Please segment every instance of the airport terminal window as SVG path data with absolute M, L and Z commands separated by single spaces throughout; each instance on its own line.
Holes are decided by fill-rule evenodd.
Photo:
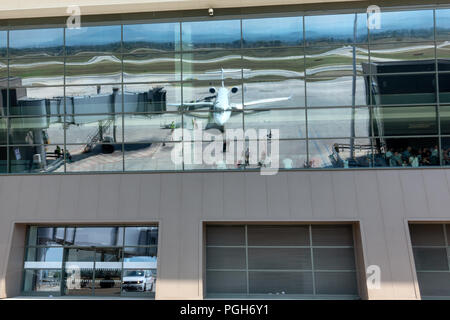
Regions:
M 429 298 L 433 299 L 440 298 L 450 298 L 450 273 L 449 254 L 450 246 L 448 238 L 450 235 L 450 225 L 446 224 L 423 224 L 413 223 L 409 225 L 411 238 L 411 242 L 414 256 L 415 264 L 420 291 L 422 298 Z
M 53 227 L 35 226 L 29 226 L 28 231 L 24 266 L 23 293 L 27 295 L 110 296 L 143 296 L 154 297 L 156 288 L 157 268 L 158 226 L 112 226 L 108 227 L 88 226 Z
M 0 31 L 0 173 L 34 173 L 214 170 L 255 170 L 265 164 L 243 165 L 235 154 L 235 163 L 196 164 L 191 161 L 192 153 L 181 153 L 181 162 L 174 163 L 171 155 L 182 144 L 191 146 L 193 131 L 201 125 L 207 133 L 224 134 L 231 129 L 280 129 L 280 169 L 413 167 L 440 166 L 448 165 L 450 128 L 447 123 L 450 100 L 450 69 L 448 49 L 450 8 L 419 9 L 383 8 L 381 29 L 368 30 L 366 10 L 290 13 L 266 16 L 260 14 L 209 19 L 190 17 L 164 21 L 151 19 L 110 23 L 84 23 L 80 29 L 69 29 L 58 25 L 32 26 L 12 25 Z M 186 129 L 182 136 L 174 136 L 175 129 Z M 210 138 L 202 138 L 205 148 Z M 225 145 L 222 156 L 228 152 Z
M 209 297 L 239 297 L 246 296 L 262 298 L 279 298 L 296 296 L 313 297 L 336 297 L 357 298 L 358 295 L 352 225 L 208 225 L 206 229 L 206 292 Z

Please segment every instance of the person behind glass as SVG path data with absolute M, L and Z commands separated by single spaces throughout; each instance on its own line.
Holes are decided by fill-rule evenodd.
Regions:
M 435 145 L 431 152 L 431 153 L 430 159 L 431 165 L 438 165 L 439 163 L 439 149 L 437 145 Z
M 410 155 L 411 157 L 412 147 L 410 146 L 408 146 L 406 150 L 402 153 L 402 160 L 405 161 L 409 161 Z
M 55 153 L 56 158 L 60 158 L 61 156 L 61 147 L 60 149 L 59 144 L 55 149 L 54 153 Z
M 394 148 L 389 148 L 385 155 L 386 164 L 387 162 L 389 165 L 390 161 L 390 160 L 394 154 Z
M 402 158 L 401 154 L 397 151 L 395 151 L 393 156 L 391 157 L 390 162 L 390 166 L 394 167 L 401 166 L 402 166 Z
M 417 152 L 413 151 L 411 154 L 410 158 L 409 159 L 409 165 L 412 167 L 419 167 L 419 158 Z
M 442 152 L 443 164 L 446 165 L 450 164 L 450 160 L 449 156 L 450 148 L 446 149 L 442 149 Z
M 428 149 L 429 148 L 425 148 L 423 149 L 422 158 L 422 165 L 427 166 L 431 165 L 431 159 L 430 161 L 431 153 Z

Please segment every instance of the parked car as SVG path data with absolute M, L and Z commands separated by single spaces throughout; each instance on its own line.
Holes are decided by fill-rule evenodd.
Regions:
M 139 291 L 143 292 L 148 291 L 153 291 L 154 278 L 150 270 L 128 270 L 130 271 L 125 271 L 122 284 L 122 289 L 125 291 Z

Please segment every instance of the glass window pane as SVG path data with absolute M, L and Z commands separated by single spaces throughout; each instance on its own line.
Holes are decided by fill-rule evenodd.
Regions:
M 66 245 L 87 246 L 117 246 L 122 245 L 123 241 L 123 227 L 71 227 L 66 229 Z
M 5 145 L 5 147 L 7 143 L 8 129 L 8 122 L 7 124 L 8 119 L 4 117 L 0 116 L 0 145 Z M 5 152 L 7 151 L 5 150 L 4 150 Z
M 365 85 L 364 78 L 359 76 L 358 75 L 355 80 L 351 75 L 345 76 L 315 77 L 307 80 L 307 98 L 308 106 L 312 107 L 339 106 L 352 106 L 354 101 L 354 106 L 362 106 L 367 104 L 366 90 Z M 355 81 L 355 92 L 352 91 L 353 81 Z
M 450 56 L 450 43 L 446 41 L 442 42 L 437 42 L 436 45 L 436 54 L 438 69 L 440 71 L 450 71 L 450 62 L 449 64 Z
M 245 226 L 207 226 L 206 231 L 206 245 L 217 246 L 241 246 L 245 245 Z
M 9 148 L 9 167 L 11 173 L 36 173 L 59 172 L 64 172 L 63 157 L 55 155 L 55 150 L 59 145 L 35 145 L 33 146 L 14 146 Z
M 248 19 L 242 19 L 243 46 L 246 48 L 267 47 L 294 46 L 301 46 L 303 43 L 303 22 L 302 17 L 280 17 L 278 18 Z
M 436 297 L 450 296 L 450 273 L 447 271 L 443 272 L 417 272 L 417 276 L 420 289 L 421 296 L 424 297 L 430 296 L 429 297 L 437 296 Z
M 206 279 L 207 293 L 212 294 L 243 294 L 247 293 L 247 277 L 245 271 L 206 271 Z
M 336 46 L 308 47 L 305 49 L 306 57 L 305 63 L 306 69 L 306 74 L 311 77 L 328 77 L 333 75 L 340 76 L 352 76 L 354 73 L 353 69 L 355 68 L 355 73 L 359 75 L 362 74 L 363 69 L 363 65 L 368 63 L 369 59 L 368 54 L 368 46 L 359 45 L 355 47 L 356 60 L 354 65 L 353 52 L 353 47 L 349 46 L 338 47 Z
M 36 248 L 27 248 L 27 252 L 24 265 L 24 269 L 53 269 L 62 268 L 63 252 L 63 248 L 59 247 L 40 247 Z
M 125 227 L 125 245 L 128 246 L 155 245 L 159 244 L 158 243 L 158 227 Z
M 88 296 L 93 295 L 94 281 L 94 270 L 95 248 L 79 248 L 75 249 L 66 249 L 65 258 L 66 259 L 64 273 L 64 294 L 71 296 Z M 74 239 L 70 238 L 68 244 Z M 66 235 L 66 242 L 67 240 L 67 233 Z
M 183 129 L 185 129 L 183 133 L 183 141 L 209 141 L 213 140 L 215 136 L 226 134 L 227 130 L 242 129 L 243 125 L 243 113 L 239 111 L 238 112 L 226 111 L 204 111 L 203 110 L 196 112 L 187 112 L 183 114 Z
M 422 135 L 428 135 L 437 134 L 437 122 L 436 107 L 432 106 L 414 107 L 400 107 L 374 107 L 373 120 L 374 134 L 377 136 L 399 136 Z
M 219 93 L 224 96 L 228 96 L 228 105 L 233 109 L 242 109 L 242 103 L 241 82 L 236 80 L 229 80 L 225 82 L 225 88 L 221 81 L 212 81 L 208 82 L 204 81 L 200 82 L 189 82 L 183 83 L 183 109 L 191 111 L 200 110 L 206 111 L 210 110 L 213 106 Z M 236 88 L 233 91 L 232 88 Z
M 410 224 L 409 226 L 411 238 L 411 242 L 413 246 L 446 246 L 445 240 L 444 231 L 442 224 Z
M 309 226 L 272 226 L 256 225 L 254 226 L 248 226 L 248 245 L 251 246 L 310 246 L 309 235 Z
M 267 298 L 275 298 L 271 295 L 277 295 L 302 294 L 313 295 L 313 289 L 312 272 L 249 272 L 249 294 L 268 294 Z
M 349 138 L 347 139 L 331 139 L 309 140 L 309 167 L 316 168 L 341 168 L 364 167 L 372 167 L 372 148 L 370 139 L 355 139 Z
M 8 60 L 0 60 L 0 88 L 6 88 L 8 85 Z M 14 83 L 13 79 L 10 83 Z M 16 81 L 18 80 L 17 78 Z M 1 31 L 0 33 L 1 35 Z M 1 51 L 1 47 L 0 49 Z M 1 56 L 1 52 L 0 54 Z
M 82 118 L 77 117 L 78 114 L 101 114 L 122 112 L 122 96 L 120 88 L 120 85 L 110 86 L 112 85 L 99 85 L 95 86 L 70 86 L 66 87 L 66 114 L 73 114 L 74 116 L 65 117 L 67 122 L 75 124 L 82 124 L 89 119 L 88 117 Z M 108 120 L 108 116 L 103 115 L 103 118 L 97 117 L 96 121 L 99 120 Z
M 63 254 L 63 248 L 57 247 L 40 247 L 36 248 L 32 247 L 27 249 L 27 253 L 25 261 L 28 262 L 62 262 Z M 25 268 L 28 268 L 26 262 L 25 264 Z M 43 265 L 41 268 L 45 268 Z M 57 243 L 53 245 L 58 245 Z
M 266 130 L 269 135 L 274 134 L 275 130 L 278 130 L 280 139 L 302 139 L 306 138 L 305 109 L 294 109 L 292 110 L 264 110 L 246 111 L 244 114 L 244 124 L 245 130 L 256 130 L 259 135 L 262 131 L 259 130 Z
M 341 14 L 337 15 L 329 15 L 305 16 L 305 23 L 306 45 L 323 45 L 336 44 L 359 43 L 363 43 L 367 42 L 367 19 L 366 14 Z
M 147 84 L 125 85 L 124 88 L 125 92 L 124 95 L 124 112 L 130 113 L 137 112 L 150 112 L 173 111 L 178 111 L 181 107 L 181 84 L 177 83 L 161 83 L 159 84 Z
M 41 227 L 33 226 L 29 228 L 28 235 L 28 245 L 43 245 L 47 246 L 52 245 L 62 245 L 64 238 L 64 227 Z
M 279 143 L 279 167 L 286 169 L 303 168 L 307 166 L 307 162 L 306 141 L 300 140 L 281 140 Z M 266 166 L 272 168 L 275 166 L 269 161 L 265 160 L 263 155 L 261 161 L 270 163 Z M 271 152 L 267 152 L 268 158 L 274 157 L 276 155 Z
M 311 270 L 311 252 L 309 248 L 248 248 L 248 268 L 256 270 L 268 269 L 271 270 Z
M 157 269 L 157 248 L 153 246 L 151 247 L 124 247 L 124 254 L 123 258 L 124 262 L 123 267 L 126 269 Z
M 358 295 L 358 291 L 357 282 L 356 272 L 315 272 L 315 276 L 316 294 L 333 295 L 350 295 L 354 296 Z
M 64 29 L 60 28 L 49 28 L 47 29 L 12 30 L 9 33 L 9 55 L 15 57 L 51 56 L 63 55 Z
M 314 270 L 324 270 L 328 271 L 333 270 L 355 270 L 355 253 L 353 248 L 313 248 L 314 262 Z
M 153 113 L 151 114 L 128 114 L 124 115 L 124 128 L 125 142 L 130 143 L 154 142 L 171 141 L 181 140 L 181 135 L 179 138 L 173 135 L 173 131 L 170 125 L 174 124 L 176 129 L 181 126 L 181 113 Z
M 435 166 L 439 164 L 439 155 L 438 138 L 381 138 L 375 140 L 374 148 L 377 154 L 376 159 L 376 166 L 401 167 Z
M 156 171 L 160 170 L 163 171 L 182 170 L 183 166 L 182 161 L 182 143 L 161 142 L 156 143 L 146 143 L 124 144 L 124 151 L 125 171 Z M 177 154 L 179 158 L 179 162 L 175 161 L 173 157 L 173 153 Z
M 183 50 L 214 49 L 222 49 L 241 48 L 241 25 L 240 20 L 215 20 L 213 21 L 207 21 L 185 22 L 182 23 L 182 32 Z
M 370 30 L 370 37 L 372 42 L 398 42 L 402 41 L 406 42 L 423 41 L 433 41 L 434 37 L 434 17 L 433 10 L 419 10 L 415 11 L 396 11 L 392 12 L 382 11 L 380 14 L 380 18 L 382 22 L 380 28 L 374 28 Z
M 66 116 L 66 143 L 71 144 L 84 144 L 89 145 L 96 138 L 95 144 L 99 144 L 103 143 L 108 144 L 116 144 L 122 141 L 122 115 L 106 114 L 92 115 L 84 116 L 78 115 L 70 116 Z M 119 149 L 120 145 L 118 145 Z
M 19 80 L 23 86 L 54 86 L 63 85 L 64 81 L 64 60 L 61 58 L 48 58 L 44 57 L 39 59 L 14 59 L 10 60 L 9 70 L 10 84 L 16 85 L 14 84 Z
M 61 269 L 55 270 L 25 270 L 24 279 L 24 284 L 23 291 L 28 293 L 49 292 L 60 293 L 61 283 Z
M 122 61 L 116 56 L 109 56 L 108 58 L 88 55 L 83 56 L 67 57 L 65 66 L 66 84 L 70 85 L 83 84 L 92 84 L 115 83 L 121 82 L 122 78 Z
M 450 103 L 450 73 L 442 73 L 440 74 L 439 75 L 439 95 L 440 103 L 444 104 L 445 102 L 446 104 Z
M 246 252 L 244 248 L 230 248 L 206 247 L 206 258 L 207 256 L 206 265 L 207 269 L 246 269 Z
M 439 10 L 435 10 L 436 28 L 436 40 L 445 40 L 450 39 L 450 9 L 437 9 Z
M 305 107 L 305 83 L 303 79 L 273 80 L 264 80 L 263 80 L 244 83 L 244 101 L 245 109 L 274 108 L 301 107 Z
M 185 141 L 181 151 L 181 145 L 179 152 L 182 153 L 184 170 L 230 170 L 243 168 L 243 160 L 243 155 L 245 146 L 245 142 L 242 140 L 225 141 L 226 139 L 221 140 L 220 131 L 208 130 L 208 133 L 214 133 L 210 137 L 205 135 L 206 139 L 211 138 L 211 141 L 202 142 L 198 140 L 194 142 Z
M 180 49 L 180 27 L 179 23 L 157 23 L 153 24 L 143 24 L 123 25 L 123 43 L 124 51 L 130 53 L 144 53 L 158 51 L 172 51 Z
M 0 57 L 6 57 L 7 53 L 7 31 L 0 31 Z
M 127 55 L 123 57 L 123 72 L 124 82 L 151 82 L 174 81 L 179 81 L 181 78 L 181 55 L 169 54 L 162 54 L 141 54 Z
M 312 246 L 353 246 L 353 229 L 351 225 L 312 225 Z
M 441 143 L 442 151 L 441 149 L 442 157 L 442 165 L 448 166 L 449 164 L 450 166 L 450 138 L 446 137 L 448 138 L 443 138 L 441 139 Z M 450 232 L 449 233 L 450 235 Z
M 421 74 L 419 75 L 379 75 L 372 77 L 372 94 L 373 104 L 378 105 L 385 104 L 415 104 L 436 103 L 436 81 L 435 74 Z
M 263 80 L 265 78 L 269 78 L 276 79 L 281 78 L 300 77 L 304 75 L 304 56 L 302 48 L 278 48 L 274 49 L 267 49 L 247 50 L 243 51 L 243 59 L 242 64 L 244 79 L 250 79 L 254 78 Z
M 59 115 L 64 114 L 64 99 L 63 101 L 64 91 L 63 87 L 36 87 L 32 88 L 11 88 L 9 91 L 9 114 L 13 116 L 42 116 Z
M 371 45 L 370 50 L 370 57 L 372 65 L 371 74 L 381 73 L 396 73 L 419 72 L 433 72 L 436 70 L 435 61 L 435 47 L 433 43 L 397 43 L 393 44 L 387 44 Z
M 97 248 L 95 253 L 96 257 L 95 270 L 95 281 L 94 292 L 96 296 L 120 296 L 121 287 L 122 259 L 122 254 L 121 249 L 103 248 Z
M 241 52 L 237 51 L 206 51 L 204 52 L 192 52 L 183 53 L 182 60 L 183 76 L 183 80 L 187 81 L 190 80 L 211 80 L 234 79 L 241 79 L 242 76 L 241 71 L 242 60 L 241 62 Z M 220 65 L 217 64 L 220 60 Z
M 430 271 L 445 270 L 449 270 L 447 252 L 446 248 L 413 248 L 414 257 L 416 270 L 419 271 Z
M 308 136 L 311 138 L 338 137 L 363 137 L 371 135 L 369 108 L 356 108 L 352 109 L 348 108 L 337 108 L 335 109 L 312 109 L 308 110 Z
M 114 25 L 112 26 L 100 26 L 82 27 L 78 29 L 66 29 L 66 53 L 69 55 L 91 54 L 94 52 L 105 54 L 117 52 L 121 50 L 121 25 Z
M 34 145 L 47 144 L 64 144 L 64 124 L 63 117 L 25 117 L 23 118 L 10 118 L 9 121 L 10 125 L 9 130 L 9 143 L 16 145 L 29 145 L 36 144 Z

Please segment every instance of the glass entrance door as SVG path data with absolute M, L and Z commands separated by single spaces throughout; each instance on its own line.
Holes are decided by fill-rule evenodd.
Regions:
M 121 260 L 121 249 L 117 248 L 66 248 L 64 256 L 64 275 L 63 290 L 62 294 L 70 296 L 89 296 L 93 295 L 100 296 L 120 296 L 122 263 Z

